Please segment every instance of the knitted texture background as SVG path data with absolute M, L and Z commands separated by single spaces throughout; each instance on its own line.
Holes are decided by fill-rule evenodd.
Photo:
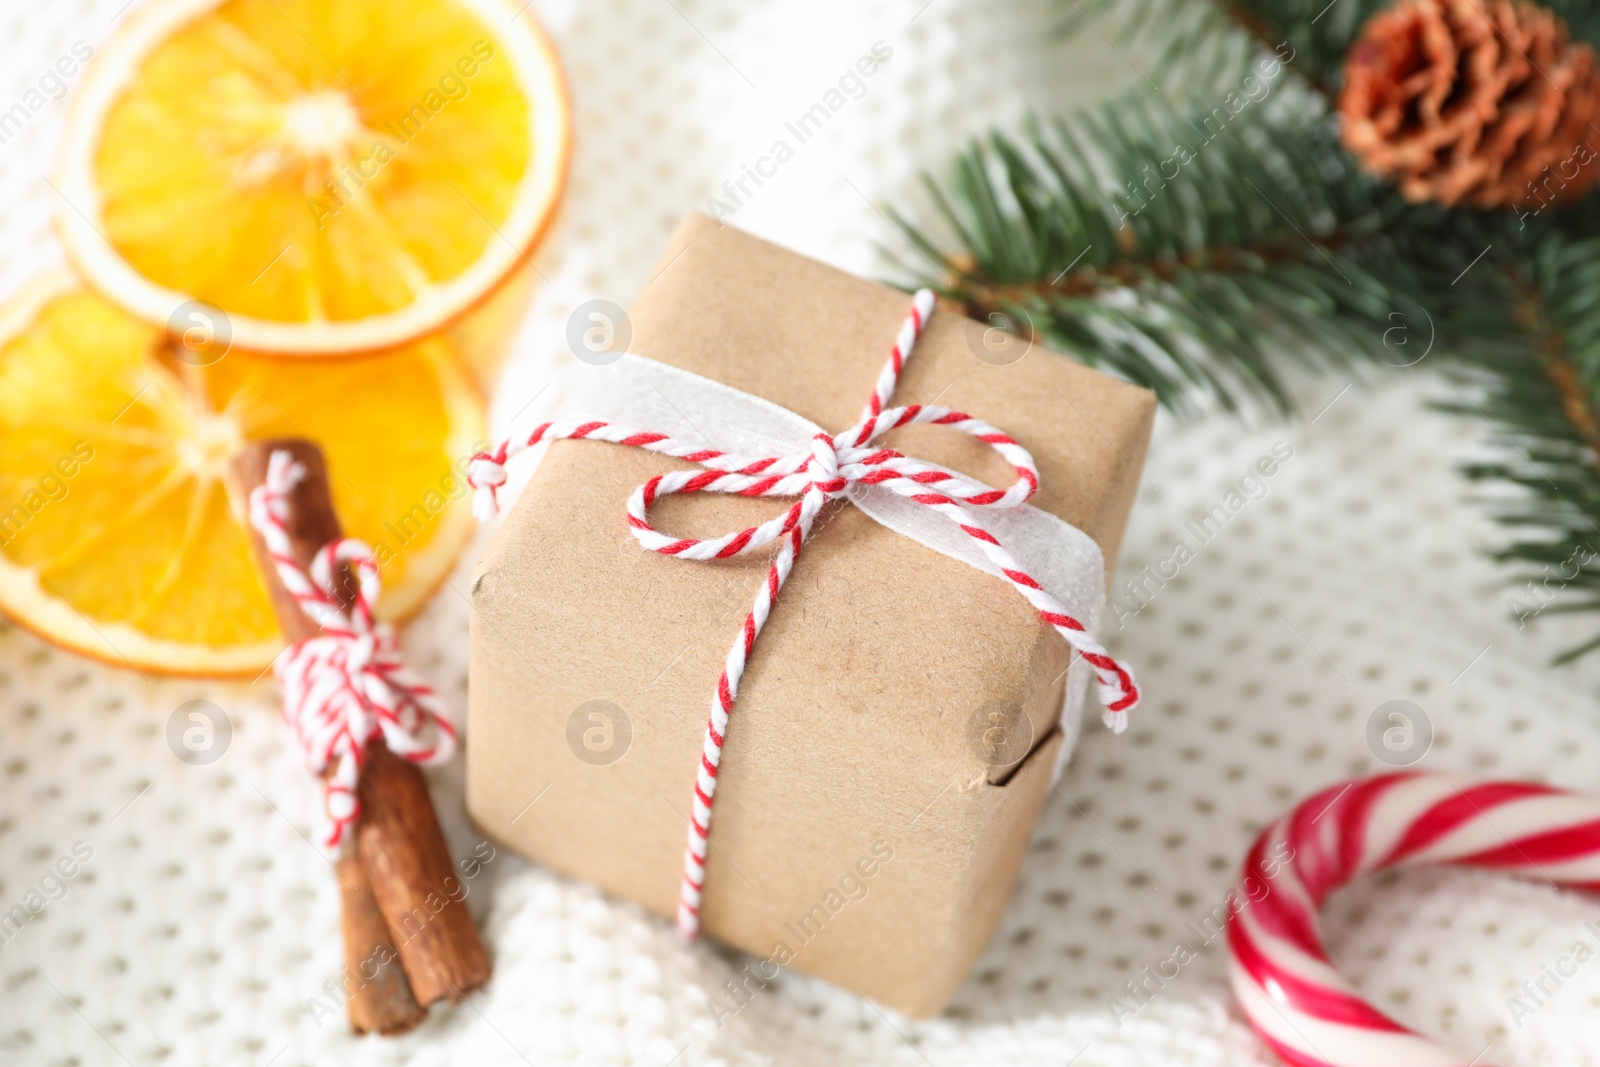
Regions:
M 1424 412 L 1426 397 L 1456 395 L 1426 360 L 1365 384 L 1327 378 L 1304 384 L 1305 418 L 1251 428 L 1223 419 L 1159 427 L 1117 582 L 1169 561 L 1180 537 L 1196 552 L 1100 635 L 1139 668 L 1148 699 L 1125 739 L 1092 727 L 1045 812 L 1015 898 L 988 950 L 944 1017 L 914 1024 L 807 978 L 783 975 L 719 1027 L 707 1005 L 747 961 L 705 943 L 687 947 L 668 923 L 499 852 L 466 884 L 498 971 L 489 989 L 400 1040 L 353 1042 L 323 989 L 340 971 L 334 875 L 309 841 L 319 796 L 281 731 L 270 677 L 253 686 L 148 679 L 58 652 L 17 629 L 0 628 L 0 910 L 22 901 L 61 856 L 92 854 L 38 916 L 0 944 L 0 1063 L 27 1065 L 640 1064 L 1214 1067 L 1273 1062 L 1230 1004 L 1222 944 L 1199 937 L 1260 825 L 1300 797 L 1342 777 L 1385 769 L 1368 740 L 1370 716 L 1386 700 L 1412 700 L 1435 734 L 1421 767 L 1598 788 L 1600 658 L 1554 670 L 1546 662 L 1593 623 L 1546 615 L 1522 629 L 1509 617 L 1507 575 L 1483 557 L 1499 536 L 1451 468 L 1480 449 L 1487 427 Z M 884 252 L 911 255 L 880 209 L 919 204 L 914 178 L 987 126 L 1139 79 L 1139 55 L 1123 55 L 1091 30 L 1065 44 L 1039 32 L 1057 5 L 939 0 L 740 3 L 702 0 L 534 0 L 569 64 L 578 141 L 564 214 L 536 261 L 544 279 L 495 403 L 497 426 L 552 411 L 583 366 L 565 348 L 567 315 L 587 298 L 632 302 L 677 218 L 740 177 L 879 40 L 894 50 L 881 70 L 733 213 L 731 222 L 850 270 L 887 275 Z M 1599 1065 L 1600 961 L 1586 964 L 1529 1016 L 1507 1004 L 1582 942 L 1600 949 L 1597 901 L 1479 872 L 1417 872 L 1368 881 L 1337 896 L 1325 918 L 1334 956 L 1382 1008 L 1488 1064 Z M 46 179 L 66 101 L 52 101 L 0 146 L 0 288 L 9 292 L 60 254 L 48 232 L 55 199 Z M 0 14 L 0 111 L 15 103 L 76 40 L 100 47 L 124 0 L 5 1 Z M 466 575 L 484 536 L 405 638 L 411 660 L 458 713 L 465 706 Z M 197 697 L 225 707 L 234 732 L 223 758 L 203 767 L 176 760 L 165 739 L 170 715 Z M 462 813 L 460 763 L 429 775 L 456 855 L 489 856 Z M 1135 1001 L 1123 985 L 1158 969 L 1181 938 L 1200 955 Z M 1234 490 L 1246 501 L 1202 541 L 1191 527 Z M 1270 478 L 1240 483 L 1273 448 L 1293 453 Z

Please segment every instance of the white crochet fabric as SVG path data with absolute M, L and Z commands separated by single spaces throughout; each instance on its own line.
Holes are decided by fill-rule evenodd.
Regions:
M 1166 557 L 1183 524 L 1218 502 L 1277 440 L 1291 444 L 1294 459 L 1109 643 L 1140 667 L 1148 701 L 1123 741 L 1092 728 L 1045 813 L 1015 899 L 989 949 L 943 1018 L 914 1024 L 819 982 L 785 975 L 719 1031 L 705 1004 L 744 963 L 709 943 L 686 948 L 667 923 L 503 853 L 470 886 L 497 970 L 490 988 L 403 1039 L 352 1041 L 337 1013 L 317 1020 L 306 1004 L 340 968 L 334 877 L 307 840 L 318 800 L 278 726 L 270 680 L 252 687 L 146 680 L 63 654 L 14 629 L 0 629 L 0 910 L 18 902 L 78 840 L 93 851 L 59 898 L 0 949 L 0 1063 L 25 1065 L 672 1064 L 1192 1067 L 1272 1063 L 1229 1002 L 1222 947 L 1214 944 L 1134 1016 L 1115 1023 L 1107 1001 L 1223 898 L 1244 850 L 1263 821 L 1306 793 L 1344 776 L 1381 769 L 1365 742 L 1367 717 L 1384 700 L 1409 698 L 1428 712 L 1438 735 L 1422 766 L 1595 787 L 1600 659 L 1550 670 L 1547 657 L 1597 622 L 1546 617 L 1522 632 L 1507 618 L 1505 575 L 1482 555 L 1500 537 L 1450 469 L 1485 437 L 1484 426 L 1423 412 L 1424 397 L 1454 394 L 1422 364 L 1369 387 L 1330 378 L 1307 385 L 1309 420 L 1248 430 L 1224 419 L 1160 429 L 1119 571 L 1125 577 Z M 576 364 L 562 344 L 569 309 L 594 296 L 629 304 L 678 217 L 734 178 L 879 39 L 894 55 L 847 106 L 734 216 L 734 223 L 856 271 L 884 273 L 879 248 L 909 255 L 878 207 L 917 204 L 916 169 L 939 166 L 968 135 L 1074 93 L 1084 99 L 1138 75 L 1091 31 L 1065 47 L 1037 30 L 1057 5 L 936 0 L 763 3 L 701 0 L 534 0 L 568 61 L 577 112 L 577 151 L 564 217 L 538 258 L 545 278 L 495 411 L 552 408 Z M 1506 998 L 1569 950 L 1600 911 L 1594 900 L 1478 873 L 1417 872 L 1345 891 L 1327 917 L 1334 955 L 1384 1009 L 1500 1067 L 1599 1064 L 1600 962 L 1586 967 L 1530 1019 L 1512 1020 Z M 0 287 L 10 290 L 58 254 L 47 234 L 52 199 L 43 179 L 63 105 L 53 101 L 0 148 Z M 19 98 L 75 40 L 101 43 L 124 0 L 6 1 L 0 20 L 0 110 Z M 463 569 L 405 636 L 414 662 L 459 710 L 465 701 Z M 220 762 L 195 768 L 173 758 L 164 735 L 173 708 L 201 696 L 227 707 L 236 734 Z M 431 776 L 455 851 L 467 857 L 478 840 L 462 814 L 460 764 Z

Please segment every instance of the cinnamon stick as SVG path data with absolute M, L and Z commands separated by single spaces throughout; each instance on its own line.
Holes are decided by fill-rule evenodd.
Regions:
M 359 1036 L 372 1032 L 388 1036 L 406 1033 L 426 1019 L 427 1009 L 418 1004 L 394 946 L 386 920 L 376 902 L 365 866 L 358 857 L 359 846 L 348 848 L 335 864 L 340 883 L 342 912 L 342 935 L 346 968 L 347 1016 L 351 1031 Z
M 425 1006 L 446 998 L 453 1004 L 488 981 L 492 969 L 465 901 L 464 885 L 455 874 L 423 776 L 416 765 L 395 755 L 378 741 L 369 747 L 358 790 L 364 814 L 355 828 L 357 845 L 379 906 L 385 916 L 417 1001 Z
M 423 776 L 417 765 L 394 756 L 380 738 L 366 749 L 359 793 L 363 811 L 350 848 L 339 866 L 343 889 L 346 960 L 357 986 L 349 1006 L 351 1027 L 357 1032 L 399 1033 L 416 1025 L 426 1014 L 426 1007 L 439 999 L 456 1000 L 487 982 L 491 967 L 464 902 Z M 248 444 L 235 462 L 245 492 L 264 482 L 271 453 L 288 450 L 307 472 L 292 494 L 288 529 L 296 560 L 304 567 L 323 546 L 343 535 L 333 508 L 323 456 L 313 444 L 301 439 L 277 439 Z M 283 634 L 291 643 L 316 635 L 318 628 L 279 581 L 261 540 L 252 530 L 252 539 Z M 346 570 L 339 579 L 346 602 L 354 597 L 355 579 Z

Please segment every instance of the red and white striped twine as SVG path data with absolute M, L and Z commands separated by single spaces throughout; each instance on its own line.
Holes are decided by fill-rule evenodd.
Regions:
M 1471 1059 L 1410 1031 L 1366 1002 L 1330 961 L 1323 945 L 1318 914 L 1328 896 L 1357 877 L 1395 866 L 1450 865 L 1502 870 L 1572 888 L 1600 892 L 1600 800 L 1533 784 L 1471 781 L 1444 775 L 1401 773 L 1348 782 L 1315 795 L 1263 832 L 1245 862 L 1235 897 L 1244 903 L 1229 928 L 1233 987 L 1253 1025 L 1284 1061 L 1294 1067 L 1482 1067 L 1487 1048 Z
M 287 528 L 290 492 L 307 472 L 286 450 L 271 454 L 266 480 L 249 494 L 249 519 L 266 545 L 280 581 L 323 632 L 287 647 L 274 664 L 283 703 L 283 716 L 303 754 L 309 771 L 320 776 L 331 763 L 337 766 L 325 784 L 326 824 L 319 835 L 322 847 L 336 855 L 361 813 L 357 787 L 366 744 L 381 737 L 394 754 L 423 765 L 445 762 L 454 752 L 456 733 L 434 691 L 405 668 L 393 628 L 376 621 L 371 608 L 379 592 L 378 567 L 371 551 L 363 542 L 349 538 L 333 541 L 317 553 L 309 574 L 294 560 Z M 347 610 L 335 582 L 346 565 L 357 576 L 357 591 Z
M 561 439 L 599 440 L 652 451 L 696 463 L 705 470 L 658 474 L 636 490 L 627 502 L 627 522 L 645 549 L 699 562 L 748 554 L 779 541 L 770 570 L 728 654 L 711 703 L 694 792 L 678 914 L 678 926 L 687 936 L 697 936 L 711 815 L 721 754 L 742 675 L 763 627 L 818 514 L 829 501 L 844 496 L 853 485 L 881 486 L 946 516 L 978 544 L 999 571 L 1096 671 L 1108 726 L 1120 733 L 1140 695 L 1129 670 L 1111 657 L 975 518 L 974 509 L 1020 507 L 1038 490 L 1038 473 L 1031 455 L 1013 439 L 982 420 L 949 408 L 915 404 L 888 408 L 902 368 L 935 305 L 932 291 L 918 291 L 859 423 L 838 435 L 818 434 L 807 452 L 767 457 L 734 455 L 653 432 L 597 421 L 548 422 L 473 458 L 468 470 L 479 518 L 492 516 L 510 457 L 541 443 Z M 665 495 L 696 492 L 799 497 L 786 511 L 763 524 L 714 539 L 680 539 L 657 531 L 647 518 L 650 507 Z M 919 422 L 949 427 L 989 444 L 1012 464 L 1018 480 L 1003 491 L 869 442 L 889 430 Z

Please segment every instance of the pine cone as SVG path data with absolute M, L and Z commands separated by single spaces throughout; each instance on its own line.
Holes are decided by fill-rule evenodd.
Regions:
M 1600 81 L 1593 47 L 1570 42 L 1566 25 L 1548 9 L 1524 0 L 1401 0 L 1395 7 L 1372 18 L 1348 54 L 1341 103 L 1343 142 L 1368 171 L 1394 180 L 1407 199 L 1486 208 L 1545 206 L 1578 198 L 1600 178 L 1600 135 L 1592 124 L 1600 112 Z

